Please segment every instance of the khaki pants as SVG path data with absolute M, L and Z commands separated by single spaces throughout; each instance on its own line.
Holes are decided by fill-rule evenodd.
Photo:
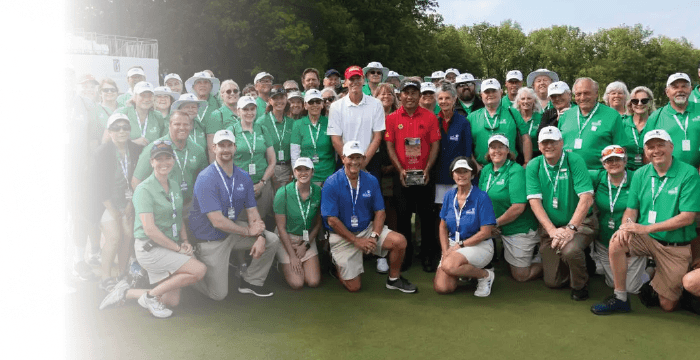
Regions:
M 584 249 L 593 242 L 598 228 L 597 218 L 594 216 L 589 216 L 583 222 L 579 229 L 575 234 L 573 239 L 562 249 L 560 254 L 557 254 L 555 249 L 551 248 L 552 240 L 546 231 L 540 229 L 541 240 L 540 249 L 542 260 L 545 286 L 552 288 L 558 288 L 564 286 L 568 281 L 571 288 L 579 290 L 584 287 L 588 281 L 588 277 Z
M 202 280 L 194 284 L 194 288 L 214 300 L 223 300 L 228 293 L 228 272 L 230 254 L 233 249 L 250 250 L 257 239 L 236 234 L 231 234 L 225 239 L 220 241 L 202 242 L 198 244 L 197 258 L 207 266 L 207 272 Z M 262 286 L 267 276 L 281 242 L 277 235 L 265 230 L 264 235 L 266 240 L 264 253 L 257 259 L 253 259 L 247 269 L 247 273 L 242 276 L 245 281 L 253 285 Z M 247 222 L 235 221 L 238 226 L 248 226 Z

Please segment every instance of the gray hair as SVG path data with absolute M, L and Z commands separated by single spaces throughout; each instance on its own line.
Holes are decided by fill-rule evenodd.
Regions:
M 230 86 L 232 86 L 235 88 L 240 90 L 239 85 L 234 81 L 230 79 L 223 81 L 220 85 L 220 95 L 223 95 L 224 89 Z
M 285 87 L 287 85 L 293 84 L 295 88 L 296 86 L 297 90 L 299 87 L 298 83 L 294 80 L 288 80 L 283 83 L 283 87 Z
M 525 87 L 521 87 L 518 92 L 513 102 L 513 107 L 519 111 L 520 111 L 520 107 L 519 100 L 527 97 L 535 99 L 533 106 L 533 112 L 542 112 L 543 110 L 534 90 L 531 88 Z M 566 91 L 570 92 L 569 90 Z
M 632 115 L 633 113 L 631 110 L 631 98 L 639 92 L 644 92 L 648 95 L 650 99 L 650 103 L 648 104 L 647 113 L 648 116 L 656 110 L 654 98 L 653 93 L 648 87 L 642 86 L 636 86 L 631 92 L 627 102 L 627 108 L 628 114 Z
M 589 81 L 592 83 L 595 90 L 596 95 L 596 97 L 599 90 L 599 85 L 596 81 L 589 77 L 582 77 L 576 79 L 571 89 L 574 89 L 579 82 L 584 81 Z
M 444 82 L 446 83 L 442 83 L 438 91 L 439 92 L 445 92 L 449 94 L 455 100 L 458 96 L 455 85 L 453 83 L 449 82 Z
M 333 97 L 334 100 L 337 100 L 338 96 L 336 92 L 334 91 L 332 87 L 325 87 L 321 92 L 321 96 L 322 96 L 326 93 L 331 93 Z
M 609 93 L 615 91 L 619 91 L 623 93 L 625 97 L 624 103 L 625 105 L 629 102 L 630 98 L 630 94 L 627 88 L 626 84 L 620 81 L 616 81 L 609 84 L 608 85 L 603 96 L 604 103 L 609 106 Z

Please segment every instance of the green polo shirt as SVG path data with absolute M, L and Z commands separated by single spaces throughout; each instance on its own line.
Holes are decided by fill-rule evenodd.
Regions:
M 270 138 L 266 136 L 260 125 L 256 123 L 253 124 L 253 132 L 243 130 L 240 123 L 235 123 L 230 130 L 234 133 L 236 140 L 236 151 L 233 159 L 234 164 L 249 174 L 253 183 L 257 183 L 261 180 L 268 165 L 266 154 L 267 148 L 273 146 Z M 250 164 L 255 164 L 255 174 L 250 174 Z M 253 153 L 251 155 L 251 149 L 253 149 Z
M 116 100 L 117 104 L 117 108 L 126 106 L 126 103 L 131 99 L 133 95 L 130 90 L 127 92 L 122 94 L 118 96 Z
M 274 198 L 274 203 L 273 207 L 275 214 L 286 215 L 286 231 L 291 234 L 295 235 L 302 236 L 304 230 L 311 231 L 314 225 L 314 221 L 320 210 L 321 194 L 321 188 L 317 185 L 311 183 L 310 196 L 300 202 L 301 198 L 297 198 L 296 185 L 296 181 L 293 181 L 278 190 Z M 305 213 L 308 210 L 306 222 L 304 222 L 301 207 Z
M 700 178 L 697 169 L 673 157 L 672 164 L 665 176 L 659 177 L 652 164 L 647 164 L 635 172 L 631 183 L 627 207 L 632 209 L 639 210 L 638 224 L 649 225 L 648 211 L 656 211 L 656 223 L 660 223 L 677 215 L 681 212 L 700 212 L 700 199 L 698 195 L 700 190 Z M 652 238 L 670 243 L 685 242 L 690 241 L 696 237 L 696 226 L 694 222 L 689 225 L 672 231 L 658 232 L 649 234 Z M 658 195 L 654 203 L 652 199 L 652 179 L 654 179 L 654 195 Z M 659 194 L 659 189 L 664 181 L 666 182 Z
M 373 96 L 372 95 L 371 90 L 369 86 L 369 83 L 365 83 L 363 86 L 362 90 L 365 95 Z
M 204 149 L 207 149 L 206 135 L 211 134 L 215 134 L 217 131 L 222 129 L 222 123 L 215 118 L 211 116 L 213 112 L 219 108 L 218 103 L 214 97 L 210 95 L 206 104 L 199 107 L 199 111 L 193 122 L 193 126 L 189 138 Z
M 644 164 L 641 160 L 637 163 L 636 158 L 638 154 L 642 156 L 642 160 L 644 155 L 643 142 L 644 136 L 650 129 L 648 121 L 642 131 L 638 131 L 634 123 L 632 115 L 625 115 L 622 119 L 622 135 L 623 140 L 617 145 L 624 147 L 628 157 L 627 168 L 631 170 L 639 169 Z
M 154 216 L 155 224 L 162 233 L 172 240 L 179 243 L 182 223 L 183 198 L 178 183 L 172 179 L 168 179 L 169 192 L 167 193 L 155 177 L 155 175 L 151 175 L 136 187 L 133 197 L 133 201 L 135 212 L 134 237 L 140 239 L 144 239 L 148 238 L 144 230 L 142 222 L 140 218 L 140 214 L 145 213 L 152 213 Z M 173 218 L 173 198 L 176 212 L 175 218 Z M 175 237 L 173 233 L 173 224 L 175 224 L 177 232 Z
M 537 138 L 538 136 L 537 131 L 540 125 L 542 118 L 542 113 L 538 112 L 533 112 L 533 113 L 529 121 L 523 121 L 525 126 L 524 127 L 525 131 L 521 134 L 528 133 L 531 139 L 533 152 L 538 151 L 538 145 Z
M 602 149 L 609 145 L 618 144 L 625 140 L 620 130 L 622 127 L 621 117 L 617 111 L 603 104 L 598 103 L 591 112 L 587 116 L 583 116 L 580 111 L 578 106 L 575 106 L 563 113 L 559 120 L 558 127 L 560 129 L 564 143 L 564 151 L 576 153 L 582 157 L 586 163 L 587 167 L 592 170 L 598 170 L 603 168 L 600 160 Z M 582 140 L 581 148 L 577 149 L 575 147 L 576 138 L 579 138 L 579 133 Z
M 113 112 L 106 108 L 100 104 L 96 104 L 94 109 L 95 113 L 95 117 L 97 122 L 95 135 L 97 139 L 100 139 L 99 143 L 101 143 L 101 140 L 107 125 L 108 119 L 112 114 Z
M 267 104 L 267 102 L 259 96 L 255 99 L 257 106 L 256 119 L 264 115 L 266 110 Z
M 148 114 L 145 126 L 145 137 L 149 142 L 149 143 L 161 137 L 163 122 L 162 115 L 158 112 L 152 109 L 151 109 Z M 130 139 L 137 139 L 142 137 L 143 132 L 134 106 L 131 105 L 126 107 L 122 107 L 115 110 L 115 113 L 125 114 L 129 119 L 131 128 Z
M 501 226 L 502 235 L 510 235 L 527 233 L 531 230 L 537 229 L 538 225 L 537 221 L 528 204 L 525 188 L 525 169 L 514 161 L 508 160 L 498 171 L 493 171 L 493 163 L 489 163 L 482 168 L 478 187 L 487 193 L 492 202 L 495 215 L 497 218 L 501 216 L 514 204 L 526 204 L 526 210 L 512 222 L 508 224 Z
M 689 99 L 689 101 L 696 103 L 700 103 L 700 85 L 698 85 L 692 90 Z
M 678 159 L 691 165 L 697 169 L 700 164 L 700 105 L 689 101 L 684 113 L 679 113 L 669 104 L 657 110 L 649 117 L 648 124 L 648 129 L 663 129 L 668 132 L 674 145 L 673 156 Z M 690 151 L 683 151 L 682 143 L 684 139 L 690 140 Z M 678 121 L 685 129 L 686 117 L 688 121 L 687 134 L 679 126 Z
M 591 172 L 591 178 L 595 194 L 595 203 L 599 211 L 598 216 L 600 233 L 599 242 L 608 247 L 611 238 L 614 232 L 618 229 L 622 222 L 622 216 L 627 207 L 629 192 L 633 174 L 633 171 L 627 170 L 627 178 L 624 184 L 621 184 L 621 188 L 617 196 L 619 187 L 611 184 L 611 188 L 608 188 L 608 173 L 604 170 Z M 612 217 L 615 224 L 614 229 L 610 229 L 609 222 Z M 612 213 L 610 209 L 611 199 L 611 191 L 612 189 L 612 199 L 614 204 Z
M 194 185 L 197 176 L 208 164 L 206 155 L 204 149 L 189 139 L 188 138 L 184 148 L 180 149 L 173 143 L 172 145 L 174 152 L 177 156 L 173 168 L 169 174 L 169 178 L 177 183 L 179 187 L 183 180 L 187 183 L 187 189 L 183 194 L 186 203 L 192 198 Z M 145 147 L 140 156 L 133 175 L 137 179 L 142 181 L 153 173 L 153 169 L 150 163 L 150 151 L 153 146 L 152 143 Z M 164 140 L 172 141 L 169 134 L 159 139 Z M 182 167 L 184 165 L 184 172 Z
M 584 160 L 578 154 L 563 152 L 564 162 L 559 161 L 553 166 L 549 165 L 542 154 L 528 163 L 526 173 L 527 199 L 540 198 L 545 211 L 554 225 L 560 227 L 568 224 L 575 211 L 579 201 L 579 195 L 588 192 L 593 193 L 592 182 Z M 553 199 L 556 195 L 558 202 L 558 208 L 553 208 Z M 554 188 L 556 182 L 556 193 Z
M 220 124 L 220 129 L 225 129 L 231 127 L 235 122 L 239 122 L 240 118 L 229 108 L 225 104 L 216 110 L 210 115 L 212 118 L 209 122 L 218 126 Z
M 290 161 L 290 142 L 294 121 L 291 117 L 284 116 L 282 122 L 277 122 L 272 112 L 270 112 L 258 118 L 255 122 L 260 125 L 265 135 L 272 140 L 276 158 L 277 161 Z M 280 157 L 280 151 L 284 153 Z
M 506 95 L 502 97 L 501 104 L 502 107 L 507 108 L 512 107 L 513 103 L 512 102 L 507 95 Z
M 473 143 L 475 147 L 474 154 L 476 161 L 483 165 L 487 164 L 485 156 L 488 152 L 488 140 L 492 134 L 501 134 L 505 136 L 511 145 L 511 151 L 516 158 L 518 154 L 515 148 L 517 133 L 519 130 L 523 135 L 528 129 L 520 114 L 512 109 L 499 106 L 494 116 L 490 116 L 484 107 L 468 115 L 468 119 L 471 124 Z
M 300 157 L 307 157 L 313 160 L 314 155 L 318 155 L 318 162 L 314 163 L 314 174 L 312 180 L 314 182 L 324 182 L 328 176 L 332 175 L 335 169 L 335 152 L 330 138 L 327 134 L 328 118 L 324 116 L 320 116 L 316 126 L 311 125 L 310 119 L 306 116 L 294 122 L 290 143 L 300 145 Z
M 441 110 L 440 106 L 436 103 L 435 107 L 434 108 L 433 112 L 436 116 L 437 118 L 438 114 L 442 111 Z

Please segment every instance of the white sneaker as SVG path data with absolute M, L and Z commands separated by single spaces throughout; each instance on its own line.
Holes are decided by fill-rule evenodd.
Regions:
M 107 307 L 111 305 L 121 303 L 125 298 L 126 292 L 130 287 L 127 281 L 123 279 L 116 284 L 111 292 L 104 298 L 99 307 L 99 310 L 102 310 Z
M 478 279 L 477 288 L 474 295 L 478 297 L 488 297 L 490 294 L 494 278 L 495 278 L 495 274 L 493 270 L 486 269 L 488 275 L 487 277 Z
M 387 261 L 386 258 L 381 257 L 377 259 L 377 266 L 376 271 L 381 274 L 385 274 L 388 273 L 389 269 L 389 266 Z
M 172 316 L 172 311 L 166 308 L 163 303 L 159 301 L 158 297 L 153 297 L 151 298 L 147 297 L 147 293 L 144 293 L 138 300 L 139 305 L 149 310 L 154 317 L 161 318 L 166 318 Z

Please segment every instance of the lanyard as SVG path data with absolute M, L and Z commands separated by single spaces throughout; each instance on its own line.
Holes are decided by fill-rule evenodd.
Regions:
M 314 138 L 311 124 L 308 125 L 310 134 L 312 136 L 310 136 L 315 152 L 317 152 L 317 144 L 318 138 L 320 134 L 320 129 L 317 127 L 320 125 L 317 121 L 317 124 L 312 127 L 315 128 L 317 130 L 316 137 Z
M 689 115 L 686 116 L 685 121 L 685 128 L 681 123 L 681 122 L 676 115 L 673 115 L 674 118 L 680 128 L 684 133 L 684 139 L 688 140 L 687 139 L 687 135 L 688 123 Z
M 188 154 L 189 149 L 186 149 L 184 160 L 184 162 L 185 163 L 181 164 L 178 154 L 177 156 L 177 151 L 173 151 L 175 158 L 181 170 L 182 179 L 184 182 L 184 175 L 187 162 Z
M 170 198 L 172 206 L 173 211 L 173 215 L 172 216 L 173 220 L 176 220 L 177 216 L 177 211 L 174 198 L 172 191 L 170 191 Z M 173 226 L 172 224 L 173 232 L 173 236 L 176 237 L 177 235 L 177 225 L 176 221 L 173 221 Z
M 510 160 L 507 160 L 505 164 L 503 165 L 498 173 L 493 179 L 493 183 L 497 182 L 496 181 L 504 171 L 504 168 L 507 168 L 510 163 Z M 487 194 L 490 188 L 493 184 L 491 183 L 492 175 L 494 173 L 490 173 L 487 182 L 486 190 Z
M 641 153 L 641 149 L 639 145 L 638 135 L 637 133 L 636 126 L 633 125 L 631 128 L 632 134 L 633 134 L 633 138 L 637 147 L 637 152 L 640 153 Z
M 558 166 L 557 173 L 555 180 L 553 184 L 553 196 L 556 197 L 556 188 L 557 190 L 559 176 L 561 172 L 561 168 L 563 164 L 566 153 L 564 152 L 563 151 L 561 159 Z M 543 159 L 543 166 L 544 170 L 548 177 L 550 184 L 552 183 L 552 179 L 549 173 L 549 171 L 546 164 L 546 160 Z
M 612 194 L 611 179 L 609 173 L 608 176 L 608 187 L 609 191 L 610 209 L 611 217 L 614 211 L 614 206 L 617 201 L 622 189 L 625 184 L 627 180 L 627 172 L 625 172 L 624 177 L 622 181 L 618 187 L 617 192 L 614 199 L 613 200 Z
M 143 125 L 142 126 L 140 118 L 138 113 L 139 112 L 135 110 L 136 115 L 137 119 L 137 124 L 138 124 L 141 131 L 141 137 L 145 137 L 146 132 L 148 125 L 148 121 L 149 117 L 147 113 L 146 119 Z
M 534 124 L 534 120 L 531 116 L 530 123 L 530 125 L 528 133 L 528 135 L 531 135 L 533 126 Z
M 128 158 L 129 154 L 128 145 L 124 156 L 124 159 L 119 158 L 119 160 L 124 178 L 126 179 L 127 185 L 129 188 L 130 186 L 130 180 L 128 176 L 129 165 Z M 119 155 L 119 153 L 117 150 L 117 155 Z
M 355 195 L 353 197 L 353 190 L 350 179 L 346 176 L 350 189 L 351 198 L 353 206 L 353 216 L 355 216 L 355 207 L 359 196 L 360 184 L 360 177 L 358 173 L 357 184 L 357 190 Z
M 578 137 L 580 140 L 582 133 L 582 132 L 586 127 L 590 120 L 592 119 L 600 104 L 598 102 L 596 106 L 587 118 L 585 123 L 581 126 L 580 118 L 581 114 L 580 107 L 577 116 L 577 121 L 579 129 L 578 133 Z
M 202 116 L 200 116 L 198 112 L 197 117 L 197 118 L 200 122 L 200 124 L 203 120 L 204 115 L 205 116 L 208 109 L 209 103 L 208 105 L 208 101 L 207 100 L 207 104 L 204 111 Z
M 498 123 L 500 115 L 501 110 L 500 105 L 494 120 L 493 124 L 490 122 L 488 112 L 485 108 L 484 110 L 484 114 L 486 121 L 489 126 L 489 130 L 493 131 L 497 129 L 499 127 Z
M 303 228 L 308 230 L 307 227 L 307 220 L 310 209 L 311 202 L 311 198 L 313 189 L 311 187 L 310 189 L 306 211 L 304 211 L 301 199 L 299 194 L 298 187 L 298 182 L 295 187 L 295 191 L 299 206 L 301 215 L 303 220 Z M 358 193 L 359 191 L 359 186 L 358 188 Z
M 272 122 L 273 128 L 275 131 L 276 136 L 277 134 L 277 138 L 279 141 L 280 147 L 282 147 L 283 139 L 286 132 L 287 121 L 285 120 L 283 115 L 283 129 L 282 134 L 281 136 L 277 129 L 276 120 L 272 112 L 269 113 L 271 122 Z
M 253 156 L 256 144 L 256 135 L 254 130 L 254 128 L 252 132 L 253 138 L 253 144 L 252 148 L 251 145 L 246 136 L 245 135 L 245 131 L 242 131 L 242 137 L 248 145 L 250 154 L 251 154 L 251 161 Z
M 456 226 L 456 230 L 455 233 L 456 233 L 460 232 L 459 227 L 460 229 L 460 222 L 462 214 L 462 211 L 466 205 L 469 197 L 473 189 L 473 185 L 470 185 L 470 189 L 466 196 L 464 204 L 459 208 L 459 211 L 457 211 L 458 203 L 457 199 L 458 195 L 458 191 L 455 192 L 455 195 L 453 199 L 453 210 L 455 213 Z
M 651 177 L 651 185 L 652 205 L 652 209 L 656 208 L 655 207 L 655 202 L 658 197 L 662 191 L 662 190 L 668 179 L 667 176 L 664 180 L 660 185 L 658 192 L 655 195 L 655 189 L 654 191 L 655 186 L 655 177 Z
M 235 181 L 235 179 L 232 175 L 232 182 L 231 180 L 232 185 L 230 191 L 229 189 L 219 165 L 215 161 L 215 165 L 225 187 L 228 195 L 230 204 L 230 208 L 233 208 L 233 201 L 232 203 L 233 197 L 233 192 Z

